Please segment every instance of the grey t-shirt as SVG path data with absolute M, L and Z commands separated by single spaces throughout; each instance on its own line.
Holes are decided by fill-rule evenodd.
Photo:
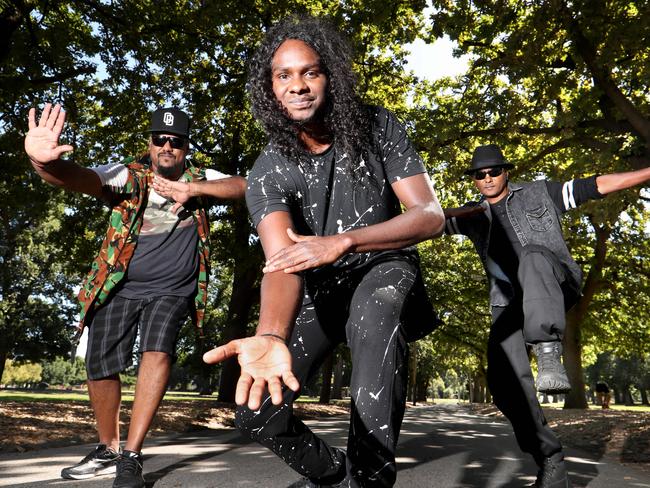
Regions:
M 276 211 L 289 212 L 298 232 L 307 235 L 332 235 L 383 222 L 401 213 L 399 201 L 392 189 L 391 184 L 401 179 L 426 172 L 423 162 L 410 142 L 403 127 L 390 112 L 383 108 L 371 107 L 373 137 L 377 140 L 378 155 L 370 151 L 367 157 L 357 163 L 366 175 L 362 184 L 355 185 L 347 169 L 347 156 L 334 144 L 325 152 L 311 157 L 311 166 L 305 167 L 290 161 L 271 144 L 266 147 L 256 161 L 249 176 L 246 197 L 248 208 L 256 227 L 269 214 Z M 340 270 L 359 267 L 376 259 L 415 253 L 414 247 L 402 250 L 365 252 L 348 254 L 330 266 Z

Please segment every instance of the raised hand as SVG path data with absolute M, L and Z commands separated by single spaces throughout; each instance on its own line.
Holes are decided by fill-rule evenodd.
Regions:
M 350 249 L 344 234 L 340 234 L 329 236 L 304 236 L 296 234 L 292 229 L 287 228 L 288 235 L 294 244 L 283 249 L 268 259 L 262 272 L 268 273 L 282 270 L 287 273 L 292 273 L 333 263 Z
M 35 163 L 41 165 L 45 165 L 53 161 L 58 160 L 63 153 L 73 151 L 72 145 L 59 145 L 59 138 L 64 126 L 66 114 L 61 109 L 60 103 L 53 106 L 48 102 L 44 108 L 37 126 L 35 119 L 35 108 L 30 108 L 28 118 L 29 130 L 25 138 L 25 150 L 30 159 Z
M 295 392 L 301 386 L 291 370 L 291 356 L 287 347 L 284 343 L 271 337 L 254 336 L 248 338 L 233 340 L 204 354 L 203 359 L 206 363 L 211 364 L 217 363 L 236 355 L 241 369 L 241 374 L 236 387 L 235 401 L 239 405 L 248 404 L 249 409 L 256 410 L 260 407 L 264 393 L 267 387 L 274 405 L 282 403 L 282 382 Z
M 185 182 L 175 181 L 168 180 L 157 175 L 155 175 L 153 181 L 152 186 L 157 193 L 164 197 L 173 199 L 177 203 L 182 204 L 186 203 L 191 197 L 189 183 Z

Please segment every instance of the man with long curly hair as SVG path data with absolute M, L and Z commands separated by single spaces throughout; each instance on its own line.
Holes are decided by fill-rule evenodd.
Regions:
M 293 486 L 392 486 L 396 480 L 395 449 L 405 406 L 407 363 L 407 341 L 428 333 L 438 323 L 424 293 L 415 243 L 440 233 L 445 219 L 421 160 L 401 126 L 387 109 L 363 105 L 357 95 L 350 50 L 342 36 L 325 20 L 309 17 L 290 17 L 271 28 L 250 63 L 249 89 L 254 114 L 271 139 L 250 173 L 246 200 L 267 257 L 261 289 L 260 318 L 256 336 L 231 342 L 205 354 L 205 362 L 214 363 L 236 355 L 242 369 L 236 393 L 238 427 L 270 449 L 304 477 Z M 305 383 L 338 344 L 345 341 L 351 350 L 351 421 L 347 452 L 331 447 L 293 415 L 292 405 L 300 385 Z M 410 318 L 416 316 L 423 329 L 414 330 Z

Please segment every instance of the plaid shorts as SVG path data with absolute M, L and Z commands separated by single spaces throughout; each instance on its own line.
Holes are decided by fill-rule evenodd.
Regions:
M 186 297 L 164 296 L 141 299 L 128 299 L 118 296 L 113 296 L 108 303 L 97 310 L 90 321 L 86 357 L 86 367 L 88 378 L 92 380 L 104 378 L 123 371 L 133 363 L 133 349 L 138 329 L 140 333 L 138 353 L 149 351 L 167 352 L 175 361 L 176 340 L 180 329 L 189 316 L 190 299 Z

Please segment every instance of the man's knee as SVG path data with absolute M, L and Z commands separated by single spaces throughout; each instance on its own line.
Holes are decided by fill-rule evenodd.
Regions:
M 553 272 L 554 267 L 552 262 L 546 254 L 540 250 L 530 250 L 522 253 L 519 259 L 519 273 L 528 273 Z
M 141 361 L 143 362 L 145 361 L 151 364 L 166 364 L 171 363 L 171 356 L 168 352 L 158 351 L 143 351 L 142 354 Z

